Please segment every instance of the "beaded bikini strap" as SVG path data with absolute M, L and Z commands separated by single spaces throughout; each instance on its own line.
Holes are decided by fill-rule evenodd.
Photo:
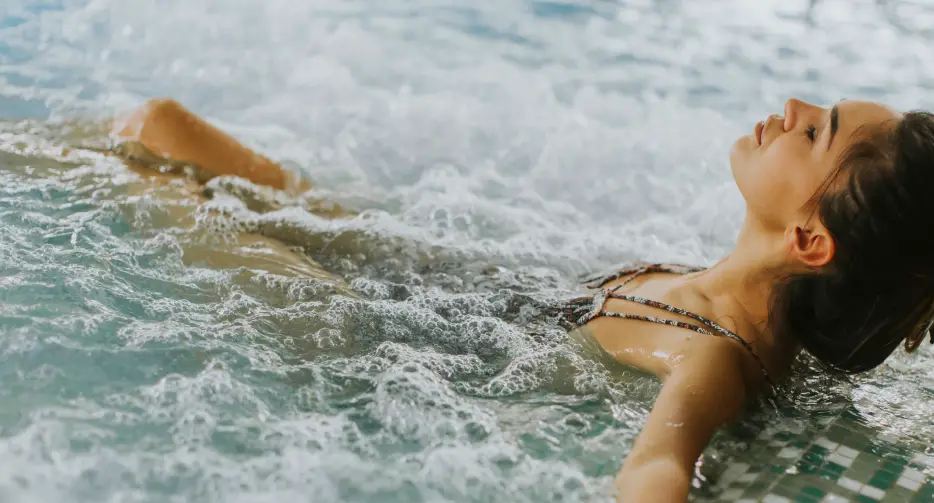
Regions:
M 678 265 L 650 264 L 621 270 L 612 275 L 596 278 L 590 282 L 599 280 L 599 284 L 593 288 L 599 288 L 608 283 L 627 275 L 632 275 L 622 283 L 606 289 L 602 288 L 594 297 L 592 301 L 592 309 L 577 320 L 577 325 L 581 326 L 598 317 L 611 317 L 656 323 L 691 330 L 706 335 L 718 335 L 726 337 L 739 343 L 755 358 L 766 381 L 771 386 L 775 386 L 763 362 L 751 344 L 737 334 L 721 326 L 715 322 L 707 318 L 671 305 L 642 297 L 619 294 L 614 293 L 641 275 L 658 272 L 665 272 L 679 274 L 684 274 L 700 271 L 704 268 Z M 659 317 L 604 311 L 604 305 L 608 298 L 624 300 L 671 312 L 694 319 L 710 327 L 714 332 L 703 327 L 689 323 Z
M 734 332 L 727 329 L 707 318 L 668 304 L 636 296 L 622 295 L 614 295 L 612 291 L 606 295 L 610 298 L 614 298 L 638 303 L 652 307 L 665 310 L 694 319 L 713 329 L 717 334 L 710 333 L 710 331 L 698 326 L 672 320 L 667 320 L 670 325 L 684 328 L 695 327 L 690 329 L 703 333 L 723 336 L 733 340 L 741 344 L 756 360 L 759 363 L 760 369 L 767 382 L 772 383 L 766 367 L 757 353 L 750 343 Z M 616 317 L 616 315 L 605 311 L 604 316 L 609 316 Z M 688 325 L 688 327 L 681 326 Z

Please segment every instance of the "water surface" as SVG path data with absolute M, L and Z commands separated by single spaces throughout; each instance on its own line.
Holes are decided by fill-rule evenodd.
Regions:
M 934 107 L 933 10 L 922 2 L 829 1 L 558 1 L 174 0 L 7 0 L 0 21 L 0 399 L 0 500 L 20 502 L 185 501 L 603 501 L 659 389 L 654 380 L 601 359 L 537 317 L 533 305 L 575 292 L 577 275 L 636 258 L 708 265 L 730 249 L 742 215 L 742 201 L 731 180 L 726 154 L 733 140 L 794 95 L 826 105 L 844 97 L 881 100 L 900 108 Z M 926 346 L 917 356 L 902 355 L 851 384 L 809 374 L 806 361 L 778 400 L 757 405 L 744 422 L 720 434 L 708 452 L 695 497 L 763 494 L 822 481 L 786 449 L 805 449 L 839 427 L 877 459 L 924 473 L 916 502 L 929 495 L 934 379 L 932 351 Z M 189 186 L 168 184 L 153 198 L 144 175 L 80 146 L 105 143 L 102 122 L 152 96 L 171 96 L 318 183 L 304 198 L 267 199 L 261 209 L 229 196 L 204 204 Z M 238 258 L 238 230 L 302 236 L 303 251 L 332 275 L 294 274 Z M 361 213 L 334 222 L 303 210 L 329 200 Z M 209 261 L 210 251 L 229 254 L 223 265 Z M 765 474 L 735 484 L 746 472 Z

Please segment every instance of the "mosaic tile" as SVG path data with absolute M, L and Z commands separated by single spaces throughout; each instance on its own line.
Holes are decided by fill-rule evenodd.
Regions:
M 879 490 L 884 491 L 892 487 L 895 483 L 897 476 L 889 472 L 879 470 L 869 479 L 868 485 L 873 487 Z
M 782 474 L 786 472 L 786 471 L 789 467 L 789 465 L 775 464 L 771 464 L 768 471 L 774 474 Z
M 765 428 L 758 436 L 758 440 L 734 463 L 726 467 L 720 478 L 721 485 L 718 501 L 741 501 L 813 503 L 869 502 L 886 503 L 934 503 L 934 482 L 925 475 L 934 469 L 934 456 L 913 445 L 899 443 L 899 439 L 887 434 L 880 434 L 878 430 L 864 422 L 858 413 L 848 407 L 849 414 L 840 414 L 825 426 L 814 418 L 787 428 L 785 424 Z
M 843 468 L 847 468 L 851 466 L 853 462 L 853 458 L 844 456 L 838 452 L 834 452 L 829 455 L 827 459 L 828 463 L 833 463 Z
M 915 495 L 913 499 L 912 498 L 912 503 L 930 503 L 934 502 L 934 484 L 926 483 L 921 488 Z
M 739 499 L 743 495 L 743 491 L 740 489 L 730 489 L 725 491 L 720 495 L 719 499 L 723 501 L 734 501 Z
M 838 424 L 831 424 L 825 432 L 825 436 L 831 441 L 838 443 L 843 443 L 850 434 L 849 430 L 845 428 Z
M 851 490 L 846 489 L 845 487 L 840 485 L 838 480 L 823 480 L 823 487 L 830 493 L 837 494 L 841 496 L 850 497 L 856 494 L 856 492 Z
M 808 486 L 803 489 L 800 494 L 803 495 L 808 496 L 817 500 L 822 499 L 827 493 L 827 491 L 812 486 Z
M 837 448 L 835 452 L 841 456 L 846 458 L 853 459 L 859 454 L 859 451 L 845 445 L 842 445 Z
M 750 485 L 743 493 L 743 498 L 758 498 L 762 496 L 767 492 L 769 485 L 768 483 L 758 481 Z
M 735 480 L 741 476 L 749 470 L 749 464 L 739 462 L 731 465 L 725 470 L 721 476 L 721 483 L 728 484 Z
M 788 481 L 792 483 L 783 484 L 779 486 L 773 487 L 770 491 L 770 495 L 781 496 L 781 497 L 792 498 L 799 492 L 799 488 L 797 486 L 797 481 L 794 482 Z
M 913 481 L 922 482 L 925 480 L 925 476 L 922 472 L 912 468 L 906 468 L 902 474 L 902 477 Z
M 801 456 L 802 452 L 801 448 L 790 447 L 786 447 L 779 452 L 777 456 L 784 459 L 795 459 Z
M 809 449 L 803 454 L 802 459 L 810 463 L 817 465 L 823 464 L 825 459 L 830 452 L 825 449 L 818 446 L 814 446 Z
M 882 462 L 882 470 L 898 475 L 905 469 L 906 464 L 899 461 L 905 458 L 898 459 L 892 457 L 888 458 Z
M 836 482 L 840 478 L 841 474 L 830 471 L 822 468 L 818 473 L 821 479 L 832 482 Z
M 867 496 L 876 500 L 881 500 L 885 495 L 885 491 L 873 486 L 869 485 L 865 485 L 861 488 L 860 493 L 862 495 Z
M 910 490 L 898 487 L 896 487 L 887 491 L 885 497 L 881 501 L 884 503 L 904 503 L 910 501 L 913 496 L 914 496 L 915 492 Z
M 848 464 L 844 465 L 840 464 L 831 459 L 822 466 L 821 473 L 823 476 L 825 473 L 833 475 L 827 478 L 833 478 L 833 480 L 837 480 L 846 470 L 852 462 L 852 460 L 844 461 Z M 843 458 L 844 460 L 847 458 Z
M 857 452 L 853 457 L 854 458 L 868 446 L 871 444 L 870 440 L 864 437 L 861 437 L 854 433 L 850 433 L 850 434 L 844 442 L 847 448 Z
M 920 453 L 916 453 L 911 460 L 912 462 L 923 465 L 930 468 L 934 468 L 934 457 L 924 454 Z
M 750 483 L 756 480 L 760 475 L 759 473 L 745 473 L 738 478 L 736 482 L 743 483 Z
M 854 492 L 858 492 L 861 488 L 862 484 L 861 484 L 855 480 L 851 479 L 847 477 L 842 477 L 838 480 L 838 484 L 844 488 Z
M 831 441 L 830 439 L 825 436 L 822 436 L 815 441 L 815 444 L 824 448 L 829 452 L 832 452 L 837 449 L 840 445 L 840 443 Z
M 917 492 L 923 484 L 919 481 L 908 479 L 903 476 L 896 481 L 896 486 L 907 489 L 913 492 Z
M 852 478 L 863 481 L 868 481 L 875 473 L 877 469 L 877 464 L 875 459 L 862 456 L 857 458 L 846 473 Z
M 820 468 L 820 465 L 811 463 L 803 460 L 798 462 L 795 466 L 800 474 L 817 474 Z

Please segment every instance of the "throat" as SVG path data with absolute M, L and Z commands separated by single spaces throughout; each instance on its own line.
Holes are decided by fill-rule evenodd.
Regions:
M 746 266 L 728 256 L 708 269 L 679 279 L 679 284 L 674 288 L 678 297 L 688 299 L 694 303 L 706 306 L 709 313 L 715 313 L 718 317 L 732 319 L 739 332 L 748 332 L 752 328 L 759 335 L 767 332 L 769 306 L 773 277 L 756 268 Z

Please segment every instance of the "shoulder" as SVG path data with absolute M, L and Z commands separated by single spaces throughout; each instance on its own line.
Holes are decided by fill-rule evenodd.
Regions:
M 714 332 L 713 336 L 699 338 L 695 337 L 685 343 L 685 352 L 698 354 L 699 360 L 710 362 L 715 366 L 741 372 L 746 387 L 752 393 L 760 392 L 767 388 L 778 373 L 776 367 L 768 334 L 763 333 L 756 325 L 749 323 L 734 310 L 726 309 L 721 305 L 711 304 L 703 307 L 710 313 L 707 328 Z
M 685 341 L 682 352 L 683 360 L 671 373 L 689 372 L 692 378 L 704 385 L 738 391 L 747 396 L 753 395 L 764 389 L 766 383 L 758 360 L 748 349 L 738 342 L 723 336 L 708 336 L 706 337 L 692 337 L 690 341 Z
M 693 339 L 699 342 L 689 345 L 682 354 L 683 358 L 665 378 L 661 397 L 665 398 L 664 402 L 671 408 L 678 408 L 690 412 L 692 419 L 698 421 L 697 427 L 701 429 L 711 429 L 734 420 L 741 415 L 747 401 L 752 395 L 740 355 L 714 337 Z

